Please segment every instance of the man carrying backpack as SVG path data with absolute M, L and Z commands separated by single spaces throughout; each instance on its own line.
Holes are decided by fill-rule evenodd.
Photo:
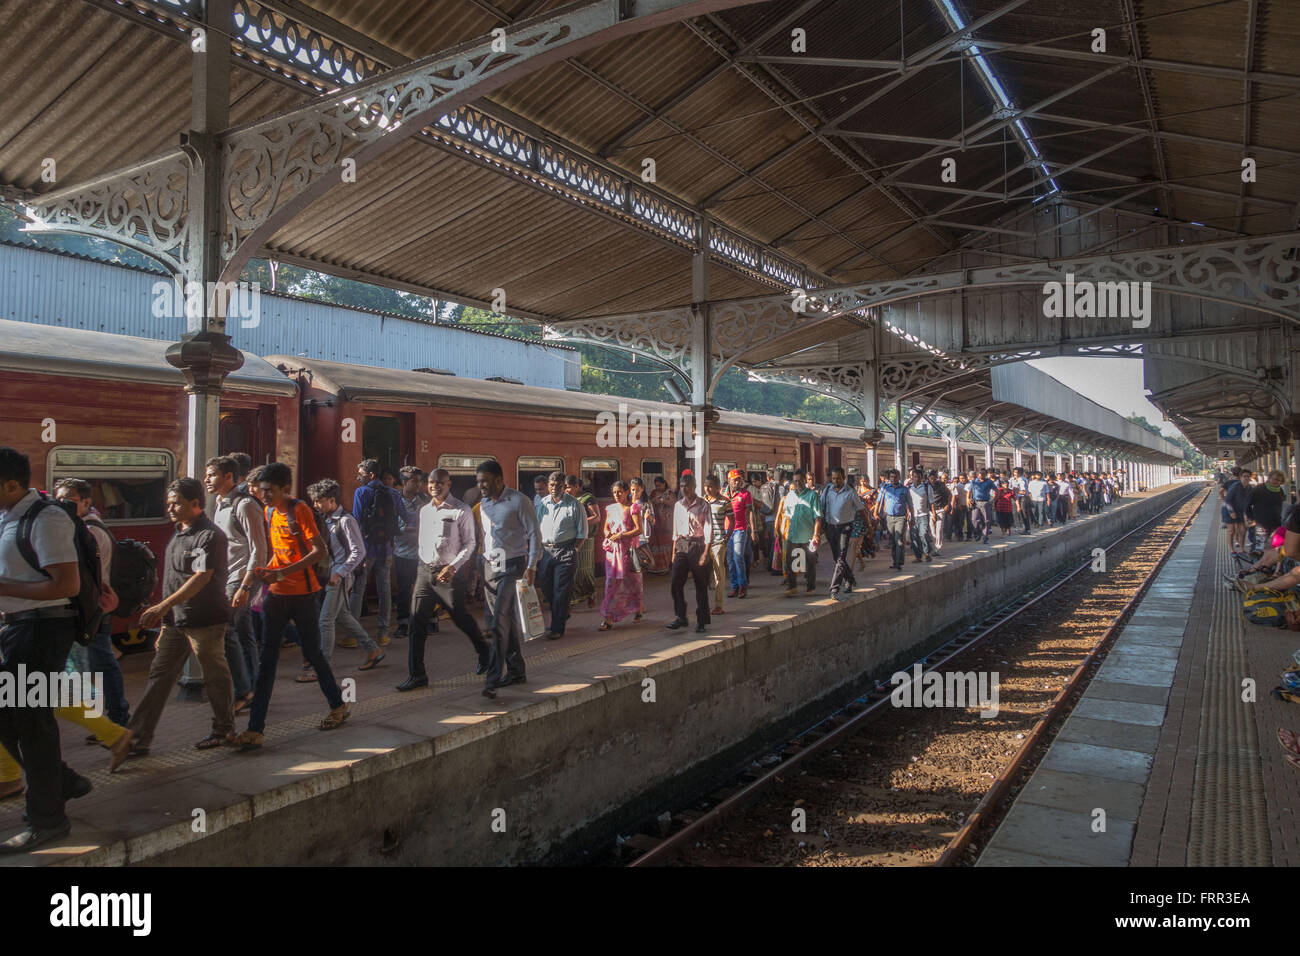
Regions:
M 402 507 L 399 492 L 383 483 L 379 476 L 381 466 L 377 459 L 367 459 L 359 462 L 357 477 L 360 484 L 354 494 L 352 513 L 360 524 L 366 545 L 366 558 L 350 599 L 350 610 L 353 617 L 360 620 L 362 604 L 369 579 L 374 575 L 379 603 L 377 641 L 383 647 L 390 643 L 389 633 L 392 619 L 392 577 L 395 540 L 399 533 L 399 516 Z
M 31 488 L 29 458 L 11 447 L 0 447 L 0 670 L 16 681 L 19 667 L 30 673 L 53 675 L 63 672 L 68 653 L 79 633 L 80 615 L 74 603 L 82 593 L 81 563 L 76 537 L 77 525 L 67 512 Z M 58 730 L 51 700 L 42 700 L 35 706 L 0 706 L 0 745 L 21 762 L 27 781 L 26 806 L 29 823 L 20 833 L 0 844 L 0 853 L 26 852 L 69 833 L 70 823 L 64 811 L 66 800 L 82 796 L 91 791 L 91 781 L 71 770 L 62 760 Z M 39 508 L 32 520 L 25 520 L 33 507 Z M 34 556 L 34 564 L 23 551 Z
M 228 606 L 226 599 L 227 565 L 227 540 L 225 534 L 205 515 L 203 485 L 196 479 L 187 477 L 174 480 L 167 492 L 166 511 L 176 530 L 168 545 L 164 556 L 163 599 L 140 614 L 141 626 L 151 627 L 162 624 L 144 693 L 128 728 L 135 734 L 131 754 L 146 754 L 163 711 L 192 649 L 202 668 L 205 688 L 213 714 L 211 733 L 195 744 L 196 749 L 209 749 L 229 743 L 234 734 L 233 684 L 225 653 Z
M 95 539 L 99 549 L 103 615 L 99 628 L 86 649 L 89 671 L 102 675 L 105 700 L 105 714 L 114 723 L 126 727 L 130 717 L 129 706 L 125 696 L 124 681 L 112 644 L 112 612 L 119 602 L 110 585 L 114 552 L 114 539 L 93 504 L 93 490 L 89 482 L 75 478 L 65 478 L 56 483 L 55 496 L 60 501 L 71 503 Z M 87 743 L 98 743 L 98 738 L 92 733 L 87 739 Z

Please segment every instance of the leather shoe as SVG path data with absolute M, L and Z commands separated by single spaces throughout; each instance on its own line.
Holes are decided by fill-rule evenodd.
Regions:
M 411 691 L 428 686 L 429 682 L 427 677 L 409 677 L 400 684 L 396 686 L 396 690 L 400 692 L 406 692 Z
M 487 672 L 489 660 L 480 660 L 475 673 L 481 676 Z
M 507 675 L 503 680 L 499 682 L 498 687 L 499 688 L 515 684 L 523 684 L 527 683 L 525 676 L 513 676 Z
M 72 786 L 65 791 L 64 796 L 65 800 L 75 799 L 86 795 L 91 792 L 93 786 L 90 780 L 83 776 L 78 776 Z
M 676 619 L 665 626 L 669 629 L 677 629 L 688 626 L 688 622 L 681 619 Z
M 62 823 L 50 828 L 37 828 L 30 825 L 20 833 L 0 844 L 0 854 L 10 854 L 28 852 L 46 843 L 66 835 L 70 832 L 71 826 L 70 820 L 65 818 Z
M 695 629 L 695 633 L 706 633 L 706 626 L 700 623 Z
M 495 699 L 497 695 L 496 689 L 490 687 L 486 687 L 481 691 L 481 695 L 489 699 Z

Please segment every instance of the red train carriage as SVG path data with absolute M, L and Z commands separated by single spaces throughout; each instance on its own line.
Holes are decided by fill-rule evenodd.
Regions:
M 188 403 L 181 374 L 164 360 L 168 342 L 0 319 L 0 442 L 17 448 L 31 459 L 33 486 L 50 490 L 60 477 L 78 477 L 91 482 L 97 507 L 116 537 L 145 541 L 160 558 L 172 530 L 164 510 L 166 486 L 185 470 Z M 228 378 L 221 409 L 221 451 L 247 450 L 257 462 L 278 458 L 296 464 L 298 415 L 295 386 L 261 358 L 245 353 L 245 365 Z

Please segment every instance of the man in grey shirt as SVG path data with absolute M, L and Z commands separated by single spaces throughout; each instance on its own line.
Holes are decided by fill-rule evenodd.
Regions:
M 572 496 L 565 492 L 565 476 L 559 471 L 550 474 L 548 481 L 548 494 L 536 507 L 543 550 L 539 562 L 537 575 L 544 598 L 550 604 L 552 623 L 543 636 L 552 640 L 562 637 L 569 614 L 570 597 L 577 563 L 577 549 L 587 537 L 586 509 Z
M 933 489 L 926 480 L 923 472 L 918 468 L 914 468 L 908 485 L 908 489 L 915 518 L 911 530 L 912 547 L 915 555 L 914 563 L 932 562 L 933 544 L 931 529 L 931 520 L 934 507 L 934 498 Z
M 501 467 L 495 460 L 486 460 L 476 468 L 476 482 L 481 495 L 480 512 L 483 540 L 487 621 L 492 633 L 492 650 L 482 694 L 490 699 L 496 698 L 498 687 L 527 682 L 519 636 L 522 629 L 515 583 L 523 578 L 532 586 L 541 550 L 541 535 L 535 506 L 523 493 L 506 487 Z
M 257 582 L 252 572 L 254 568 L 265 565 L 270 558 L 266 526 L 261 504 L 248 491 L 246 485 L 237 482 L 238 464 L 232 456 L 220 456 L 208 460 L 205 465 L 204 486 L 215 502 L 213 521 L 227 538 L 227 572 L 225 588 L 230 607 L 225 640 L 225 654 L 232 678 L 235 698 L 235 713 L 240 713 L 251 704 L 260 654 L 249 602 Z

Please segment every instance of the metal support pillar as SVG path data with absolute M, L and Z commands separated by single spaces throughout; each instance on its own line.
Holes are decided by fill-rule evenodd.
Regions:
M 708 252 L 704 245 L 707 232 L 707 220 L 701 220 L 699 224 L 700 247 L 692 259 L 692 338 L 689 360 L 693 441 L 690 455 L 698 487 L 702 493 L 704 478 L 711 466 L 709 450 L 709 428 L 719 417 L 711 402 L 712 352 L 711 308 L 709 304 L 709 271 Z
M 191 129 L 182 136 L 182 148 L 194 171 L 188 180 L 188 247 L 182 263 L 186 310 L 186 334 L 167 349 L 164 357 L 184 374 L 188 399 L 186 457 L 186 475 L 201 479 L 206 461 L 218 453 L 221 388 L 227 375 L 243 365 L 243 356 L 225 333 L 226 301 L 215 289 L 222 270 L 221 245 L 223 234 L 222 151 L 214 137 L 229 126 L 231 44 L 228 28 L 232 18 L 232 0 L 206 0 L 203 22 L 213 26 L 205 31 L 201 48 L 192 48 Z M 191 653 L 179 683 L 179 700 L 200 700 L 203 694 L 200 667 Z

